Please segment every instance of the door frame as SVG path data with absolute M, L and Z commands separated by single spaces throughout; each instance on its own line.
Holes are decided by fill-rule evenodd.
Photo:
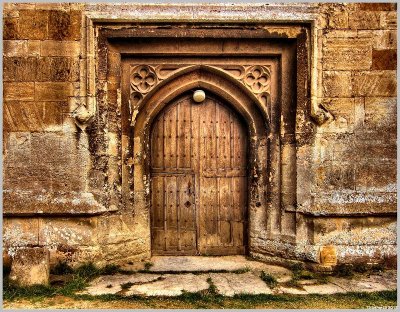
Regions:
M 209 66 L 200 65 L 183 69 L 167 80 L 144 99 L 137 114 L 133 131 L 133 155 L 141 155 L 140 161 L 135 163 L 134 170 L 134 175 L 138 176 L 142 175 L 149 176 L 145 180 L 148 184 L 142 184 L 139 179 L 134 186 L 136 193 L 144 189 L 146 193 L 143 199 L 146 203 L 146 210 L 150 210 L 151 197 L 150 190 L 150 161 L 151 157 L 150 144 L 151 126 L 159 114 L 169 103 L 182 94 L 195 88 L 201 88 L 210 93 L 214 94 L 230 106 L 245 121 L 249 134 L 249 146 L 248 157 L 249 161 L 248 178 L 248 202 L 247 206 L 248 216 L 248 223 L 251 223 L 251 212 L 260 208 L 266 210 L 267 203 L 264 194 L 264 187 L 267 183 L 267 162 L 260 159 L 260 155 L 268 155 L 268 150 L 266 142 L 269 131 L 267 124 L 263 116 L 267 116 L 267 112 L 258 105 L 256 107 L 254 97 L 249 96 L 247 91 L 235 80 L 225 73 Z M 128 74 L 123 77 L 123 84 L 128 85 Z M 249 237 L 249 225 L 246 230 L 246 236 Z M 248 239 L 247 244 L 251 244 Z
M 258 24 L 259 28 L 248 29 L 242 25 L 208 25 L 201 23 L 192 26 L 176 24 L 170 29 L 164 29 L 147 23 L 137 27 L 121 27 L 102 25 L 98 29 L 98 87 L 96 96 L 98 115 L 102 117 L 107 110 L 106 123 L 117 141 L 118 153 L 109 158 L 109 185 L 117 185 L 121 182 L 121 188 L 110 188 L 109 202 L 122 214 L 133 214 L 141 236 L 140 240 L 143 250 L 150 253 L 149 172 L 146 163 L 149 156 L 146 148 L 149 138 L 147 129 L 153 118 L 166 102 L 181 92 L 194 88 L 202 88 L 216 94 L 228 103 L 234 103 L 236 110 L 246 121 L 250 130 L 250 158 L 253 164 L 250 177 L 248 243 L 250 254 L 275 254 L 296 249 L 296 242 L 308 242 L 308 226 L 299 208 L 310 203 L 309 185 L 303 185 L 299 188 L 297 184 L 297 162 L 301 165 L 300 177 L 312 171 L 308 159 L 297 159 L 297 143 L 299 139 L 303 155 L 308 153 L 303 147 L 313 138 L 314 127 L 311 121 L 309 108 L 310 100 L 308 90 L 310 60 L 307 56 L 310 36 L 309 29 L 303 25 L 284 26 L 275 24 L 273 28 L 283 31 L 276 33 L 265 32 L 266 24 Z M 152 49 L 150 53 L 159 56 L 170 56 L 176 52 L 163 49 L 162 41 L 197 38 L 200 33 L 203 38 L 215 39 L 256 40 L 261 44 L 279 40 L 282 48 L 271 47 L 263 49 L 257 44 L 249 44 L 245 50 L 238 53 L 243 57 L 260 56 L 274 56 L 279 62 L 279 85 L 282 91 L 268 111 L 256 96 L 237 79 L 217 66 L 195 65 L 180 68 L 167 77 L 160 77 L 156 87 L 145 95 L 139 105 L 129 108 L 130 93 L 127 89 L 129 82 L 121 71 L 126 59 L 133 57 L 137 59 L 149 54 L 135 48 L 148 38 L 159 44 L 157 49 Z M 156 105 L 149 105 L 158 95 L 162 100 Z M 95 141 L 99 135 L 94 132 L 88 136 Z M 200 54 L 186 51 L 186 55 L 197 56 Z M 226 88 L 228 84 L 235 88 Z M 283 164 L 282 157 L 286 158 Z

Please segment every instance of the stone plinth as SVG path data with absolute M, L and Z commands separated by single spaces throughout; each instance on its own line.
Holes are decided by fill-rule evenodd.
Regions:
M 37 284 L 42 284 L 47 285 L 49 282 L 49 250 L 44 248 L 34 247 L 36 248 L 22 248 L 17 250 L 14 255 L 11 268 L 10 279 L 18 285 L 21 286 L 29 286 Z

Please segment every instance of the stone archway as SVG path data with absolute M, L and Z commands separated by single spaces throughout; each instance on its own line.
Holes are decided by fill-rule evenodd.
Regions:
M 226 103 L 235 115 L 243 119 L 244 131 L 247 143 L 246 152 L 248 163 L 243 166 L 247 169 L 245 175 L 246 194 L 245 213 L 248 218 L 249 227 L 246 220 L 241 220 L 243 228 L 232 232 L 240 236 L 241 244 L 222 247 L 221 236 L 216 239 L 220 242 L 210 246 L 205 243 L 189 251 L 165 250 L 162 254 L 196 253 L 211 254 L 241 254 L 246 253 L 248 232 L 253 223 L 251 218 L 256 218 L 255 213 L 257 209 L 266 209 L 267 203 L 263 195 L 267 184 L 266 178 L 267 166 L 266 157 L 267 153 L 266 138 L 268 134 L 267 121 L 262 117 L 267 115 L 262 112 L 262 108 L 259 102 L 233 80 L 223 73 L 205 66 L 195 66 L 179 73 L 165 81 L 162 85 L 158 86 L 142 101 L 133 124 L 133 153 L 136 157 L 134 167 L 135 193 L 143 195 L 140 201 L 144 203 L 143 208 L 148 214 L 151 210 L 152 196 L 152 170 L 151 161 L 152 157 L 151 150 L 151 141 L 152 125 L 171 102 L 183 95 L 197 88 L 202 89 L 219 103 Z M 200 229 L 195 238 L 200 242 Z M 149 232 L 151 227 L 149 215 Z M 230 224 L 232 231 L 234 226 Z M 165 240 L 168 235 L 164 235 Z

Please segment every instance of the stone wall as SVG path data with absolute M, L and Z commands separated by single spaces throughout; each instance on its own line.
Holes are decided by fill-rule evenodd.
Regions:
M 3 19 L 3 125 L 4 241 L 7 252 L 11 254 L 19 246 L 50 246 L 53 262 L 59 257 L 68 257 L 72 262 L 93 261 L 100 263 L 149 258 L 150 253 L 145 221 L 130 211 L 118 210 L 112 199 L 113 190 L 121 186 L 110 181 L 115 178 L 107 176 L 108 158 L 114 153 L 112 140 L 93 142 L 87 129 L 77 125 L 74 116 L 86 91 L 87 57 L 94 57 L 86 49 L 86 15 L 108 15 L 117 20 L 121 16 L 136 16 L 138 20 L 157 19 L 161 21 L 170 20 L 253 22 L 262 21 L 285 20 L 302 21 L 304 14 L 316 14 L 317 83 L 317 103 L 332 114 L 333 119 L 321 125 L 315 125 L 312 142 L 307 150 L 298 149 L 298 159 L 307 159 L 312 165 L 311 172 L 299 173 L 308 180 L 297 181 L 299 193 L 303 185 L 310 185 L 312 200 L 306 207 L 298 207 L 298 212 L 305 216 L 308 230 L 307 241 L 299 252 L 286 252 L 293 257 L 319 262 L 319 248 L 328 245 L 336 246 L 338 261 L 351 262 L 360 259 L 382 259 L 396 254 L 396 100 L 397 16 L 395 4 L 330 4 L 241 6 L 185 6 L 50 4 L 20 4 L 4 4 Z M 103 153 L 93 157 L 93 145 L 100 146 Z M 101 127 L 89 131 L 105 131 Z M 104 116 L 94 116 L 98 121 Z

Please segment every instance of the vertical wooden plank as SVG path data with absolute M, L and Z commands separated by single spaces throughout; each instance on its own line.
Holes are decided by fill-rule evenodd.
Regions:
M 152 177 L 152 201 L 151 205 L 152 211 L 151 209 L 152 217 L 152 224 L 153 228 L 158 228 L 163 229 L 164 227 L 164 217 L 163 208 L 164 204 L 163 199 L 163 178 L 159 176 L 156 176 Z
M 186 169 L 190 169 L 190 161 L 191 157 L 190 153 L 191 149 L 191 119 L 190 121 L 191 115 L 191 110 L 189 101 L 187 99 L 178 104 L 178 112 L 177 141 L 178 150 L 177 157 L 177 161 L 178 163 L 177 168 Z
M 183 177 L 179 175 L 177 175 L 176 177 L 175 175 L 176 181 L 176 194 L 175 192 L 176 198 L 176 224 L 177 230 L 176 228 L 177 234 L 177 250 L 180 251 L 181 251 L 181 234 L 180 236 L 181 228 L 181 219 L 180 221 L 181 213 L 181 204 L 182 204 L 180 200 L 180 191 L 182 183 Z
M 176 184 L 177 180 L 176 176 L 166 176 L 165 178 L 166 186 L 165 184 L 166 196 L 166 213 L 167 227 L 166 231 L 167 239 L 167 250 L 176 250 L 178 245 L 177 218 L 177 209 L 176 196 L 177 186 Z
M 205 153 L 205 160 L 204 167 L 208 170 L 216 170 L 216 157 L 215 153 L 216 151 L 215 130 L 215 103 L 209 99 L 206 99 L 205 103 L 204 112 L 205 117 L 203 121 L 204 129 L 204 140 L 203 141 Z
M 220 200 L 219 204 L 220 218 L 220 234 L 219 232 L 221 244 L 224 246 L 228 245 L 231 241 L 231 234 L 230 223 L 229 221 L 231 212 L 230 209 L 230 198 L 231 198 L 229 178 L 225 177 L 220 178 L 219 192 Z
M 192 175 L 185 175 L 181 177 L 181 182 L 179 187 L 180 217 L 180 231 L 179 231 L 181 246 L 180 246 L 182 250 L 196 250 L 196 235 L 195 212 L 195 206 L 193 192 L 194 194 L 194 180 Z
M 217 116 L 218 124 L 218 138 L 219 136 L 218 143 L 218 151 L 219 161 L 218 168 L 226 171 L 230 166 L 230 128 L 229 111 L 224 107 L 220 107 L 218 111 L 219 115 Z
M 153 177 L 152 180 L 152 193 L 151 191 L 152 197 L 151 207 L 152 225 L 152 250 L 160 250 L 164 249 L 165 234 L 164 227 L 164 215 L 163 210 L 164 212 L 163 194 L 164 190 L 163 189 L 163 177 Z
M 164 152 L 165 162 L 165 170 L 176 168 L 176 110 L 177 112 L 176 106 L 172 106 L 169 110 L 165 112 L 164 117 L 164 146 L 165 154 Z
M 152 168 L 162 168 L 163 162 L 163 116 L 160 116 L 156 121 L 154 125 L 153 125 L 151 141 L 151 151 L 152 155 L 151 160 L 151 164 Z

